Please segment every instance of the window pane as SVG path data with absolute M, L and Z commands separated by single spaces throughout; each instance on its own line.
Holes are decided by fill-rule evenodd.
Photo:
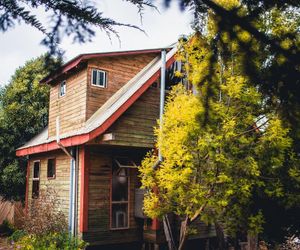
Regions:
M 112 204 L 112 228 L 121 228 L 128 227 L 128 203 L 124 204 Z
M 55 159 L 48 159 L 47 172 L 47 177 L 55 177 Z
M 33 180 L 32 191 L 32 198 L 38 198 L 39 194 L 39 180 Z
M 97 85 L 97 70 L 92 70 L 92 84 Z
M 100 73 L 99 77 L 100 75 L 100 86 L 105 86 L 104 79 L 104 72 L 98 72 Z
M 124 176 L 117 176 L 113 175 L 112 184 L 112 201 L 128 201 L 128 177 Z
M 66 83 L 64 80 L 62 83 L 61 81 L 60 88 L 60 96 L 64 96 L 66 92 Z
M 33 178 L 39 178 L 40 164 L 40 162 L 34 162 L 34 169 Z

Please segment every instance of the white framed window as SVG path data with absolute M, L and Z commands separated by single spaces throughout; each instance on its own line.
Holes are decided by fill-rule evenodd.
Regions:
M 65 96 L 66 92 L 66 81 L 62 81 L 60 84 L 59 91 L 59 96 L 61 97 Z
M 111 217 L 110 221 L 111 225 L 111 229 L 125 229 L 129 228 L 129 169 L 125 168 L 120 168 L 115 161 L 112 168 L 111 197 Z
M 107 86 L 107 75 L 105 71 L 96 69 L 92 69 L 91 76 L 91 84 L 94 86 L 103 87 L 101 88 L 106 88 Z
M 33 169 L 32 186 L 32 198 L 37 198 L 39 197 L 39 193 L 40 177 L 40 161 L 38 160 L 39 161 L 34 161 L 33 165 Z

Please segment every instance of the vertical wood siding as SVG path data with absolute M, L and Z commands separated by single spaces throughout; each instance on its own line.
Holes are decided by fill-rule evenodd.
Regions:
M 60 82 L 50 88 L 49 116 L 48 133 L 49 137 L 56 135 L 56 117 L 60 115 L 60 134 L 61 134 L 81 128 L 84 124 L 86 116 L 86 100 L 87 82 L 87 78 L 86 69 L 85 69 L 73 74 L 66 79 L 66 93 L 64 97 L 59 97 L 59 92 Z
M 157 124 L 157 120 L 159 117 L 159 88 L 150 87 L 117 121 L 104 133 L 113 133 L 115 139 L 108 141 L 102 141 L 102 135 L 98 137 L 94 140 L 89 143 L 91 144 L 115 145 L 124 146 L 142 147 L 149 148 L 153 148 L 155 143 L 154 128 Z
M 142 238 L 142 224 L 134 216 L 134 192 L 137 185 L 137 169 L 130 169 L 129 214 L 129 229 L 124 229 L 114 230 L 110 229 L 110 212 L 111 174 L 113 161 L 113 157 L 123 155 L 130 157 L 142 159 L 142 157 L 146 152 L 138 150 L 134 151 L 118 149 L 98 147 L 90 147 L 89 170 L 89 190 L 88 197 L 89 195 L 88 218 L 88 231 L 82 234 L 83 239 L 93 245 L 117 244 L 140 241 Z
M 33 166 L 35 160 L 40 160 L 40 192 L 47 190 L 47 188 L 53 188 L 57 193 L 57 197 L 60 203 L 60 208 L 66 216 L 68 216 L 69 206 L 69 194 L 70 162 L 70 158 L 60 151 L 49 152 L 44 154 L 34 155 L 30 158 L 29 163 L 30 168 L 29 171 L 29 175 L 28 204 L 30 210 L 30 205 L 32 201 L 32 188 Z M 56 158 L 56 177 L 53 179 L 47 179 L 47 160 L 50 158 Z
M 138 55 L 111 57 L 95 59 L 91 59 L 85 68 L 68 76 L 64 79 L 59 80 L 56 84 L 51 87 L 50 92 L 49 113 L 48 136 L 51 137 L 56 135 L 56 117 L 60 115 L 60 134 L 76 130 L 82 127 L 87 119 L 89 119 L 97 109 L 98 109 L 119 89 L 131 79 L 150 62 L 158 55 L 154 53 L 152 54 Z M 101 69 L 107 72 L 107 88 L 101 88 L 96 86 L 92 86 L 91 81 L 91 72 L 92 68 Z M 62 97 L 59 97 L 59 91 L 60 83 L 64 80 L 66 80 L 66 95 Z
M 97 59 L 90 60 L 88 67 L 87 82 L 88 80 L 87 101 L 87 115 L 86 119 L 90 118 L 94 112 L 98 110 L 112 95 L 130 80 L 138 73 L 158 55 L 156 54 L 147 54 L 143 55 L 138 55 L 126 56 L 112 57 Z M 96 86 L 92 86 L 91 81 L 91 70 L 94 68 L 103 70 L 107 72 L 107 88 L 101 88 Z

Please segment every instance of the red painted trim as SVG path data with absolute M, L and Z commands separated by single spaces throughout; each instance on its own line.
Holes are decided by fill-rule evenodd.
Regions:
M 158 219 L 157 218 L 153 218 L 155 219 L 152 219 L 151 229 L 154 230 L 159 230 L 160 228 L 160 224 Z
M 30 161 L 29 158 L 27 163 L 26 178 L 26 184 L 25 199 L 25 214 L 29 213 L 28 212 L 28 201 L 29 187 L 29 183 L 30 167 Z
M 108 57 L 117 56 L 145 54 L 154 53 L 158 53 L 162 50 L 160 49 L 150 49 L 148 50 L 144 50 L 126 51 L 99 53 L 83 54 L 79 55 L 68 62 L 64 65 L 55 73 L 51 74 L 40 81 L 40 83 L 50 84 L 53 81 L 58 77 L 63 74 L 78 66 L 82 61 L 84 61 L 95 58 Z
M 74 146 L 83 144 L 91 140 L 105 132 L 132 104 L 143 94 L 160 75 L 160 68 L 143 84 L 141 88 L 136 91 L 123 105 L 110 117 L 99 127 L 90 132 L 90 133 L 78 135 L 67 138 L 61 139 L 61 142 L 64 147 Z M 57 141 L 53 141 L 48 143 L 17 150 L 16 153 L 17 156 L 23 156 L 38 153 L 45 152 L 57 149 L 59 149 L 59 147 L 56 142 Z M 167 61 L 166 65 L 167 69 L 175 60 L 174 56 Z
M 158 219 L 157 218 L 153 218 L 155 219 L 152 219 L 151 229 L 154 230 L 159 230 L 160 228 L 160 223 Z M 156 195 L 158 192 L 158 188 L 156 187 L 154 187 L 153 190 Z
M 88 230 L 88 202 L 89 172 L 89 152 L 87 146 L 82 146 L 80 150 L 80 165 L 81 163 L 80 169 L 81 173 L 80 194 L 80 221 L 79 223 L 80 227 L 79 229 L 81 233 L 89 231 Z
M 39 153 L 59 149 L 60 147 L 58 146 L 56 141 L 52 141 L 52 142 L 47 143 L 22 149 L 17 150 L 16 153 L 17 156 L 22 156 Z M 61 139 L 61 141 L 60 142 L 66 147 L 79 145 L 83 144 L 88 141 L 89 141 L 89 134 L 84 134 L 80 135 L 76 135 L 68 138 Z

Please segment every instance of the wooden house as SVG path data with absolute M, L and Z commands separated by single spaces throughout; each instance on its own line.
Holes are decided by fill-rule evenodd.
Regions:
M 154 148 L 155 139 L 153 133 L 153 129 L 159 116 L 161 53 L 161 49 L 150 49 L 133 51 L 87 54 L 80 55 L 64 65 L 55 73 L 42 80 L 40 84 L 49 84 L 51 88 L 50 93 L 49 116 L 48 127 L 16 151 L 18 156 L 28 156 L 26 195 L 26 207 L 30 207 L 33 200 L 38 197 L 40 192 L 50 186 L 56 189 L 61 208 L 69 219 L 69 229 L 73 234 L 78 235 L 92 246 L 129 245 L 130 249 L 139 248 L 145 242 L 153 243 L 158 250 L 159 244 L 164 244 L 164 237 L 162 228 L 159 221 L 144 219 L 141 211 L 142 197 L 139 190 L 139 183 L 137 167 L 147 152 Z M 167 48 L 166 59 L 166 67 L 174 66 L 176 48 Z M 212 234 L 210 229 L 202 226 L 201 237 L 207 237 Z

